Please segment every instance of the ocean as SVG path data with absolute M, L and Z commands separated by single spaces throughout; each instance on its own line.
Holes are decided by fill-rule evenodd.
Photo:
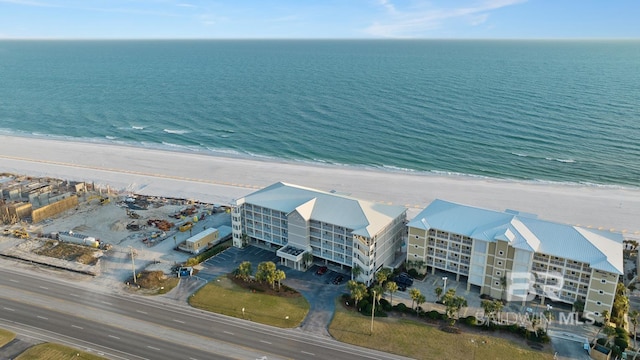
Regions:
M 237 40 L 177 41 L 0 41 L 0 134 L 123 144 L 190 152 L 370 168 L 392 171 L 506 179 L 516 181 L 638 188 L 640 184 L 640 41 L 306 40 Z

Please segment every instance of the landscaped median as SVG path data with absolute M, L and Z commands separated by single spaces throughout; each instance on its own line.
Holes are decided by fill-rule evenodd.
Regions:
M 15 360 L 74 360 L 78 359 L 85 360 L 106 360 L 106 358 L 80 351 L 63 345 L 51 343 L 44 343 L 42 344 L 36 345 L 28 349 L 18 356 Z
M 329 328 L 330 334 L 337 340 L 343 342 L 418 359 L 471 359 L 486 360 L 509 359 L 516 360 L 543 359 L 553 359 L 553 355 L 545 352 L 533 351 L 513 341 L 497 337 L 483 335 L 475 332 L 454 334 L 442 331 L 436 326 L 431 326 L 423 322 L 412 319 L 410 314 L 397 317 L 375 318 L 373 326 L 373 333 L 371 333 L 371 317 L 362 315 L 356 311 L 346 309 L 338 298 L 335 314 Z
M 15 333 L 8 331 L 9 330 L 0 329 L 0 347 L 2 347 L 12 341 L 15 337 L 16 336 Z
M 309 312 L 309 304 L 306 299 L 294 290 L 283 286 L 281 290 L 271 288 L 267 285 L 256 282 L 244 284 L 240 281 L 227 276 L 223 276 L 210 282 L 189 298 L 190 305 L 204 310 L 213 312 L 282 328 L 293 328 L 298 326 Z

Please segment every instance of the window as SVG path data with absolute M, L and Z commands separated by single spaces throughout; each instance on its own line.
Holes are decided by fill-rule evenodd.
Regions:
M 417 254 L 413 254 L 416 259 L 418 256 Z
M 599 294 L 604 294 L 604 291 L 603 290 L 599 290 Z
M 501 250 L 497 253 L 500 255 L 504 255 L 504 251 Z
M 419 236 L 417 235 L 414 236 L 416 237 L 414 238 L 419 239 Z
M 606 279 L 601 279 L 601 283 L 604 284 L 606 283 Z
M 599 301 L 598 301 L 595 303 L 599 306 L 603 304 Z
M 498 266 L 502 266 L 503 262 L 502 261 L 498 261 L 497 264 Z
M 599 317 L 600 316 L 602 315 L 598 312 L 596 311 L 595 310 L 594 315 Z
M 500 271 L 496 271 L 496 276 L 500 276 L 501 274 L 501 272 Z
M 495 283 L 495 286 L 499 286 L 500 284 L 497 280 Z
M 418 249 L 418 245 L 414 245 L 416 249 L 417 247 Z

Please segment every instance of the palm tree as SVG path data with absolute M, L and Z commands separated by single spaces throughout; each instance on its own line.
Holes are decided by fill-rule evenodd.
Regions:
M 450 326 L 454 326 L 457 317 L 459 317 L 459 311 L 464 307 L 468 306 L 467 300 L 464 297 L 455 295 L 455 289 L 451 289 L 446 292 L 443 298 L 443 302 L 446 307 L 446 314 L 450 321 Z
M 439 301 L 441 297 L 443 292 L 443 288 L 439 287 L 436 287 L 435 290 L 434 290 L 437 297 L 437 301 Z
M 546 327 L 545 332 L 549 333 L 548 332 L 548 328 L 551 321 L 555 319 L 553 312 L 550 310 L 545 310 L 543 313 L 546 320 Z
M 363 269 L 357 264 L 355 264 L 352 268 L 352 280 L 354 280 L 358 278 L 363 271 Z
M 375 275 L 377 283 L 381 285 L 387 280 L 391 273 L 391 271 L 390 270 L 386 268 L 382 268 Z
M 274 274 L 274 277 L 275 279 L 278 283 L 278 290 L 280 290 L 281 286 L 281 281 L 285 279 L 286 279 L 286 275 L 284 271 L 282 270 L 276 270 Z
M 236 270 L 236 276 L 240 278 L 244 281 L 247 281 L 251 275 L 252 271 L 252 266 L 251 262 L 247 261 L 243 261 L 238 267 Z
M 501 299 L 504 300 L 505 300 L 505 295 L 507 287 L 507 280 L 506 276 L 502 276 L 500 279 L 500 285 L 502 289 Z
M 314 256 L 313 255 L 311 252 L 305 252 L 303 255 L 303 261 L 305 265 L 305 269 L 311 264 L 312 264 Z
M 412 300 L 412 303 L 411 308 L 414 309 L 414 303 L 418 298 L 418 297 L 422 295 L 420 291 L 421 290 L 415 289 L 417 288 L 412 288 L 409 292 L 409 294 Z
M 389 292 L 390 296 L 390 304 L 393 305 L 393 300 L 392 302 L 393 297 L 393 293 L 397 292 L 398 290 L 398 286 L 396 282 L 392 281 L 388 281 L 385 286 L 387 292 Z
M 608 326 L 609 321 L 610 317 L 609 312 L 608 310 L 604 310 L 602 313 L 603 321 L 604 324 L 603 325 L 598 331 L 593 340 L 594 343 L 598 338 L 599 334 L 600 334 L 604 327 Z
M 633 328 L 634 348 L 636 349 L 636 353 L 634 355 L 633 359 L 635 360 L 636 357 L 638 352 L 637 350 L 638 348 L 636 334 L 637 330 L 637 326 L 639 322 L 640 312 L 636 310 L 632 310 L 628 315 L 631 323 L 633 324 Z
M 375 295 L 373 300 L 375 301 L 378 306 L 379 304 L 381 299 L 384 291 L 383 287 L 380 285 L 376 285 L 371 288 L 372 296 Z
M 366 286 L 363 283 L 354 281 L 355 280 L 349 280 L 347 283 L 347 288 L 349 289 L 351 297 L 352 298 L 354 299 L 356 308 L 359 301 L 363 299 L 367 292 Z
M 415 301 L 416 301 L 416 305 L 417 315 L 419 315 L 419 313 L 420 305 L 425 302 L 426 302 L 426 298 L 423 294 L 419 294 Z

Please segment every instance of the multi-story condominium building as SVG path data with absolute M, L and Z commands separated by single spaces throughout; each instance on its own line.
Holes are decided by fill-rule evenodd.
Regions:
M 481 292 L 496 298 L 525 299 L 538 296 L 544 304 L 545 298 L 572 304 L 577 300 L 585 302 L 585 309 L 599 318 L 604 310 L 611 311 L 617 283 L 623 272 L 623 246 L 621 234 L 560 224 L 539 219 L 534 215 L 508 210 L 501 212 L 462 205 L 436 199 L 408 224 L 408 260 L 423 261 L 433 272 L 437 269 L 455 274 L 459 281 L 461 276 L 467 278 L 467 290 L 473 285 L 478 286 Z
M 232 212 L 233 244 L 237 247 L 242 247 L 248 243 L 255 243 L 276 249 L 281 264 L 299 270 L 306 270 L 305 253 L 311 253 L 316 260 L 321 260 L 328 264 L 350 268 L 357 266 L 362 270 L 357 280 L 370 284 L 376 271 L 383 267 L 389 267 L 404 260 L 404 255 L 401 251 L 402 241 L 406 233 L 406 208 L 364 201 L 330 192 L 325 192 L 290 184 L 279 182 L 237 200 Z

